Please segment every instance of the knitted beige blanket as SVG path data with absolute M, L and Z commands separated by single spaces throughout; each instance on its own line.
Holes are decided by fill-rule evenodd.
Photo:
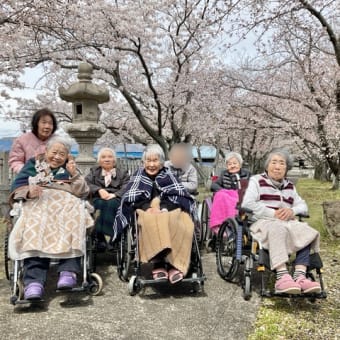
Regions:
M 9 254 L 12 259 L 22 259 L 35 256 L 53 258 L 67 258 L 81 256 L 84 254 L 85 248 L 86 229 L 93 226 L 93 220 L 86 208 L 81 199 L 66 191 L 53 189 L 44 189 L 41 197 L 37 199 L 28 200 L 24 202 L 21 214 L 14 226 L 10 234 L 9 243 Z

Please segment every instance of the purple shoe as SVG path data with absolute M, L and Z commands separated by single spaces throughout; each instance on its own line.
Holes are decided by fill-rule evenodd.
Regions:
M 29 283 L 24 289 L 24 299 L 27 300 L 41 300 L 44 292 L 44 288 L 42 284 L 37 282 L 31 282 L 33 283 Z
M 59 279 L 57 284 L 57 288 L 58 290 L 62 290 L 71 289 L 75 287 L 77 283 L 77 278 L 76 273 L 67 271 L 62 271 L 61 273 L 60 271 Z

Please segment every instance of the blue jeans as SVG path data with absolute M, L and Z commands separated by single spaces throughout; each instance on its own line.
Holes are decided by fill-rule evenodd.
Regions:
M 310 245 L 309 245 L 304 248 L 300 250 L 296 253 L 295 265 L 304 265 L 308 267 L 310 263 Z
M 49 268 L 50 260 L 49 258 L 32 257 L 24 259 L 24 268 L 23 279 L 25 287 L 30 283 L 35 282 L 42 283 L 40 284 L 45 285 L 47 277 L 47 273 Z M 62 271 L 68 271 L 77 273 L 81 273 L 80 257 L 75 257 L 77 258 L 61 259 L 59 261 L 57 270 L 59 274 Z

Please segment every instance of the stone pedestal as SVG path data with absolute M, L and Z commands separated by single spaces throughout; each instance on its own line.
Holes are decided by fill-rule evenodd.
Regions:
M 93 147 L 97 139 L 105 132 L 105 128 L 99 125 L 99 104 L 109 101 L 109 91 L 100 86 L 92 83 L 92 79 L 93 69 L 91 65 L 86 63 L 80 63 L 78 69 L 78 77 L 79 81 L 73 84 L 68 88 L 66 89 L 62 87 L 59 90 L 60 97 L 64 100 L 72 103 L 73 119 L 72 124 L 67 128 L 67 132 L 76 140 L 79 145 L 79 154 L 76 160 L 79 167 L 85 175 L 87 173 L 89 168 L 94 165 L 96 161 L 93 155 Z
M 10 191 L 9 189 L 10 187 L 9 171 L 8 158 L 9 155 L 8 152 L 0 152 L 0 216 L 5 216 L 8 211 L 9 207 L 8 203 L 8 199 Z
M 94 145 L 97 140 L 105 131 L 105 129 L 93 124 L 78 123 L 74 123 L 66 130 L 77 142 L 79 146 L 79 153 L 76 160 L 78 166 L 85 175 L 88 172 L 89 168 L 95 164 L 96 160 L 93 155 L 93 149 Z
M 332 238 L 335 238 L 340 239 L 340 201 L 325 201 L 327 202 L 323 202 L 322 207 L 323 205 L 323 210 L 324 224 L 329 234 Z

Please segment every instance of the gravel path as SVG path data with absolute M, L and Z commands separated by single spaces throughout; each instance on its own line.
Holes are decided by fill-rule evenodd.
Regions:
M 184 289 L 160 291 L 152 290 L 148 288 L 143 295 L 131 297 L 127 294 L 127 285 L 119 280 L 115 272 L 116 268 L 110 265 L 103 265 L 97 270 L 104 280 L 103 295 L 92 297 L 82 294 L 61 295 L 54 292 L 55 278 L 53 271 L 47 290 L 48 298 L 45 304 L 37 307 L 18 306 L 14 308 L 9 303 L 9 288 L 6 279 L 0 278 L 0 327 L 1 331 L 0 339 L 41 339 L 61 339 L 65 340 L 72 339 L 171 339 L 246 339 L 255 320 L 260 300 L 255 293 L 249 302 L 243 300 L 241 288 L 235 284 L 230 284 L 220 279 L 217 274 L 214 254 L 205 254 L 203 258 L 204 268 L 207 278 L 204 293 L 194 296 Z

